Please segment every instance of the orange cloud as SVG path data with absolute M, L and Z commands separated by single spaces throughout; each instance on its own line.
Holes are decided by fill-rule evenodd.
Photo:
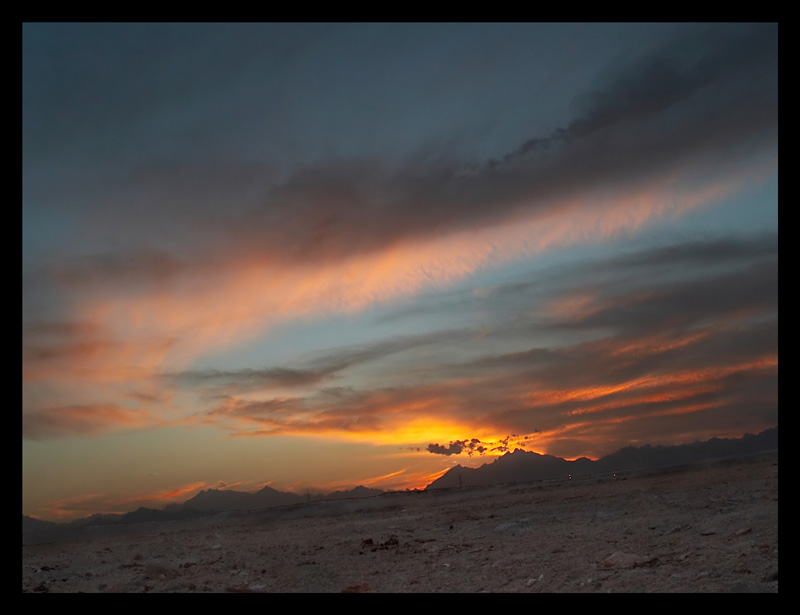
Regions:
M 614 237 L 617 233 L 637 230 L 648 221 L 671 215 L 728 194 L 739 186 L 738 182 L 711 185 L 683 195 L 678 206 L 672 197 L 677 176 L 665 176 L 636 190 L 597 196 L 592 203 L 583 197 L 563 200 L 558 206 L 531 214 L 516 213 L 493 227 L 483 227 L 478 235 L 472 229 L 414 239 L 399 239 L 369 254 L 338 254 L 336 259 L 315 259 L 313 264 L 274 259 L 245 250 L 228 253 L 215 266 L 180 267 L 168 281 L 133 285 L 129 290 L 119 281 L 110 289 L 94 282 L 74 298 L 74 322 L 89 323 L 96 334 L 93 338 L 42 347 L 23 345 L 23 383 L 41 382 L 75 391 L 83 384 L 92 392 L 92 403 L 112 403 L 121 393 L 138 389 L 158 399 L 172 399 L 169 395 L 152 389 L 159 373 L 178 372 L 202 355 L 251 339 L 285 321 L 359 311 L 369 306 L 414 296 L 427 287 L 446 285 L 483 269 L 541 252 L 548 248 L 589 240 L 600 241 Z M 591 295 L 585 294 L 554 303 L 548 308 L 554 313 L 582 316 L 601 307 Z M 572 400 L 619 392 L 620 387 L 645 386 L 636 382 L 603 391 L 549 392 Z M 150 410 L 174 417 L 175 412 L 193 416 L 196 410 L 156 401 Z M 121 426 L 126 426 L 132 415 L 107 413 L 101 421 L 103 430 L 113 428 L 113 416 L 119 417 Z M 94 399 L 102 390 L 97 384 L 114 384 L 107 399 Z M 80 429 L 89 429 L 88 417 Z
M 200 482 L 168 491 L 163 491 L 143 496 L 131 496 L 128 502 L 159 502 L 186 499 L 186 496 L 197 492 L 208 487 L 206 484 Z
M 656 394 L 622 399 L 616 399 L 599 404 L 595 404 L 588 406 L 583 406 L 577 409 L 569 411 L 569 416 L 575 416 L 600 412 L 608 410 L 616 410 L 631 406 L 642 406 L 650 404 L 663 404 L 719 391 L 722 386 L 717 384 L 690 388 L 683 388 L 665 392 L 660 392 Z
M 610 354 L 611 356 L 628 355 L 632 355 L 636 357 L 644 355 L 656 354 L 688 346 L 708 337 L 709 332 L 698 332 L 677 338 L 661 335 L 650 336 L 613 349 Z
M 564 246 L 588 239 L 601 242 L 623 231 L 635 231 L 648 221 L 705 203 L 734 191 L 738 185 L 720 184 L 683 195 L 679 205 L 672 199 L 674 178 L 669 177 L 643 187 L 640 192 L 608 195 L 601 203 L 587 203 L 583 197 L 563 202 L 550 211 L 527 216 L 518 214 L 492 227 L 483 228 L 478 237 L 472 230 L 458 231 L 427 238 L 398 240 L 373 253 L 339 257 L 307 264 L 282 261 L 247 252 L 232 255 L 229 261 L 216 267 L 184 272 L 184 277 L 169 287 L 161 286 L 135 294 L 95 295 L 84 303 L 81 320 L 103 323 L 117 334 L 118 338 L 137 345 L 158 339 L 175 341 L 165 352 L 142 351 L 135 365 L 177 359 L 185 362 L 210 349 L 231 345 L 285 320 L 358 311 L 370 305 L 412 296 L 427 287 L 446 285 L 485 268 L 541 252 L 553 246 Z M 107 353 L 113 365 L 129 359 L 128 355 L 117 356 Z
M 736 373 L 754 371 L 768 370 L 777 366 L 778 360 L 776 355 L 766 355 L 755 360 L 736 365 L 704 368 L 693 370 L 684 370 L 673 373 L 650 375 L 633 379 L 618 383 L 573 389 L 549 390 L 539 390 L 526 393 L 525 398 L 532 404 L 555 404 L 573 401 L 589 401 L 628 391 L 656 387 L 670 387 L 719 380 Z

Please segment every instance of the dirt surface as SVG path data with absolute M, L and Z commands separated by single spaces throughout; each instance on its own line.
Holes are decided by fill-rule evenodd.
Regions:
M 666 470 L 478 488 L 394 493 L 368 498 L 314 503 L 243 513 L 226 513 L 198 520 L 22 533 L 22 592 L 691 592 L 778 592 L 778 453 Z

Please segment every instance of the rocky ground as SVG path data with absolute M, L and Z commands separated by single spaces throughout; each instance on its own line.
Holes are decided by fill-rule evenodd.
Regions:
M 314 503 L 243 513 L 230 513 L 189 521 L 22 533 L 22 592 L 530 592 L 778 592 L 778 453 L 667 470 L 481 488 L 395 493 L 370 498 Z

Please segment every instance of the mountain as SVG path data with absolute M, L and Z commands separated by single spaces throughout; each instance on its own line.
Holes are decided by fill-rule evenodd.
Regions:
M 23 514 L 22 521 L 22 530 L 23 532 L 31 530 L 50 529 L 60 527 L 60 524 L 41 520 Z
M 517 449 L 477 468 L 469 468 L 457 465 L 428 485 L 425 489 L 450 488 L 465 486 L 485 486 L 494 484 L 556 479 L 587 474 L 597 474 L 696 463 L 709 460 L 778 450 L 778 428 L 774 427 L 757 435 L 745 434 L 741 439 L 725 439 L 713 438 L 707 441 L 674 446 L 655 446 L 647 445 L 640 447 L 629 446 L 596 461 L 584 457 L 571 462 L 559 457 Z
M 456 465 L 424 489 L 449 488 L 556 479 L 587 474 L 597 474 L 695 463 L 709 460 L 778 450 L 778 428 L 776 427 L 756 435 L 746 434 L 740 439 L 717 439 L 675 446 L 658 446 L 626 447 L 596 461 L 585 458 L 568 461 L 559 457 L 517 449 L 477 468 L 472 468 Z M 42 529 L 179 520 L 238 510 L 252 510 L 324 500 L 369 497 L 382 494 L 382 490 L 358 486 L 350 490 L 333 492 L 326 495 L 318 494 L 299 495 L 289 492 L 281 492 L 267 486 L 256 492 L 212 489 L 202 491 L 182 504 L 171 504 L 161 510 L 145 508 L 122 514 L 96 514 L 67 524 L 47 522 L 23 515 L 23 532 Z
M 178 506 L 182 509 L 193 509 L 198 511 L 217 512 L 236 510 L 252 510 L 269 507 L 301 503 L 307 501 L 307 497 L 288 492 L 281 492 L 267 486 L 255 493 L 213 489 L 204 490 L 182 504 Z
M 171 504 L 160 510 L 142 507 L 129 513 L 94 514 L 68 523 L 58 523 L 43 521 L 23 514 L 23 532 L 34 530 L 59 528 L 127 524 L 157 521 L 170 521 L 194 518 L 216 514 L 221 512 L 257 510 L 270 507 L 306 503 L 312 501 L 367 497 L 383 494 L 382 490 L 358 486 L 350 490 L 333 492 L 326 495 L 320 494 L 299 495 L 289 492 L 281 492 L 267 486 L 256 492 L 245 492 L 215 489 L 203 490 L 193 497 L 181 504 Z
M 267 486 L 255 493 L 213 489 L 204 490 L 182 504 L 172 505 L 168 508 L 175 510 L 191 510 L 207 512 L 221 512 L 235 510 L 253 510 L 270 507 L 305 503 L 312 501 L 367 497 L 378 495 L 384 492 L 379 489 L 371 489 L 361 486 L 345 491 L 335 491 L 326 495 L 320 494 L 312 494 L 300 495 L 289 492 L 281 492 Z
M 79 527 L 109 525 L 128 524 L 161 521 L 170 521 L 194 518 L 203 515 L 200 511 L 169 506 L 162 510 L 142 507 L 127 513 L 115 513 L 103 514 L 97 513 L 65 524 L 74 528 Z M 52 524 L 58 528 L 63 524 Z
M 561 478 L 569 475 L 590 472 L 591 460 L 584 458 L 571 462 L 559 457 L 517 449 L 477 468 L 469 468 L 457 465 L 427 486 L 426 489 L 481 486 L 504 483 Z
M 326 496 L 325 496 L 320 499 L 329 500 L 370 497 L 383 494 L 385 492 L 381 489 L 369 488 L 361 486 L 358 486 L 350 490 L 344 491 L 337 491 L 330 493 Z
M 778 428 L 776 427 L 756 435 L 746 434 L 741 439 L 725 439 L 713 438 L 707 441 L 690 443 L 673 446 L 658 446 L 626 447 L 598 460 L 596 471 L 609 472 L 642 468 L 680 465 L 730 457 L 743 456 L 760 452 L 778 450 Z

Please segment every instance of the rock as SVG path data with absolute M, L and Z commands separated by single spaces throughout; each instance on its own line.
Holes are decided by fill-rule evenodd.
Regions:
M 533 577 L 528 580 L 526 584 L 529 587 L 533 585 L 533 584 L 539 581 L 543 580 L 544 576 L 543 572 L 538 578 L 533 578 Z
M 774 568 L 770 569 L 763 575 L 762 580 L 765 582 L 778 582 L 778 568 L 776 565 Z
M 350 586 L 342 590 L 341 589 L 341 593 L 364 593 L 369 591 L 368 585 L 366 583 L 362 583 L 362 584 Z
M 652 563 L 657 559 L 656 557 L 644 556 L 631 553 L 621 552 L 615 552 L 603 561 L 601 565 L 605 568 L 610 568 L 614 567 L 619 568 L 630 568 L 642 566 Z
M 145 578 L 150 579 L 166 580 L 173 579 L 178 575 L 176 571 L 166 567 L 157 565 L 147 565 L 144 569 L 144 574 Z

